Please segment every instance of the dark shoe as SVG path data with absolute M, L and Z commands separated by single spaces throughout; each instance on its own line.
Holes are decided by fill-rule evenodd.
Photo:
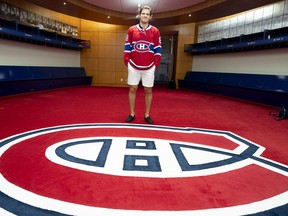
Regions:
M 153 124 L 153 120 L 148 116 L 143 118 L 145 119 L 145 121 L 150 124 Z
M 130 122 L 134 120 L 135 118 L 135 116 L 130 115 L 126 118 L 126 122 Z

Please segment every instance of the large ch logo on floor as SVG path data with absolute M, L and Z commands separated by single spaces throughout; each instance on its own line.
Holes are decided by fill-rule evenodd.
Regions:
M 287 187 L 288 166 L 261 156 L 265 149 L 261 146 L 231 132 L 194 128 L 185 128 L 129 124 L 108 124 L 84 124 L 66 125 L 39 129 L 12 136 L 0 141 L 0 149 L 1 163 L 6 164 L 1 168 L 6 171 L 0 175 L 0 201 L 6 200 L 2 205 L 6 211 L 20 215 L 24 212 L 29 212 L 29 215 L 42 215 L 48 211 L 52 216 L 56 212 L 72 215 L 103 215 L 122 215 L 129 216 L 141 214 L 147 216 L 163 214 L 175 215 L 211 215 L 216 216 L 229 215 L 233 212 L 240 212 L 244 215 L 260 212 L 286 205 L 288 196 Z M 203 193 L 201 188 L 210 185 L 216 193 L 219 200 L 231 201 L 236 192 L 239 199 L 215 208 L 215 202 L 201 202 L 201 206 L 192 199 L 183 199 L 183 197 L 205 197 L 210 200 L 210 193 Z M 239 191 L 243 184 L 238 175 L 247 182 L 251 183 L 250 179 L 254 180 L 252 189 Z M 118 203 L 123 197 L 125 191 L 125 197 L 132 197 L 130 202 L 125 200 L 119 208 Z M 228 178 L 232 178 L 233 187 L 224 184 Z M 48 190 L 42 186 L 44 182 L 54 190 Z M 114 185 L 118 192 L 111 195 L 111 189 Z M 137 210 L 134 203 L 141 203 L 141 208 Z M 159 190 L 166 195 L 159 197 Z M 268 185 L 270 190 L 262 191 Z M 262 192 L 255 194 L 255 188 Z M 199 189 L 194 189 L 191 185 L 195 185 Z M 261 175 L 254 175 L 258 170 Z M 16 201 L 19 208 L 14 208 Z M 275 181 L 276 177 L 282 185 Z M 270 185 L 274 182 L 275 189 Z M 143 191 L 149 189 L 149 194 Z M 163 190 L 168 187 L 168 191 Z M 253 192 L 253 196 L 248 195 Z
M 207 175 L 226 172 L 249 165 L 253 161 L 259 161 L 267 163 L 262 159 L 258 157 L 264 150 L 264 148 L 255 144 L 232 133 L 223 131 L 217 131 L 197 129 L 184 129 L 176 128 L 172 130 L 169 139 L 160 138 L 139 138 L 144 135 L 137 137 L 107 136 L 87 137 L 67 140 L 51 145 L 46 151 L 46 157 L 55 163 L 70 167 L 77 169 L 99 173 L 126 176 L 159 177 L 182 177 Z M 205 133 L 211 140 L 219 138 L 222 138 L 221 143 L 213 146 L 205 144 L 205 138 L 201 144 L 187 140 L 183 141 L 179 141 L 175 130 L 182 133 L 188 133 L 190 137 Z M 276 166 L 285 172 L 286 167 Z M 141 129 L 140 133 L 145 134 Z M 126 134 L 123 130 L 121 133 Z M 175 140 L 172 140 L 173 135 Z

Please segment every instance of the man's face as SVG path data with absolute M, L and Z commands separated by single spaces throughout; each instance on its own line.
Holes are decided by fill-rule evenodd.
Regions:
M 144 23 L 145 24 L 149 22 L 152 17 L 150 14 L 150 10 L 146 9 L 143 9 L 140 15 L 140 19 L 141 23 Z

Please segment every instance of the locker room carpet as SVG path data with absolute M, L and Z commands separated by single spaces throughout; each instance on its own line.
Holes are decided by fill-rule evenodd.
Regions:
M 288 120 L 276 121 L 267 113 L 276 108 L 224 97 L 187 90 L 171 90 L 161 87 L 154 87 L 151 115 L 154 121 L 153 125 L 146 124 L 144 118 L 144 90 L 139 87 L 136 103 L 136 119 L 130 124 L 125 123 L 125 118 L 129 115 L 128 102 L 128 89 L 113 87 L 90 87 L 86 86 L 58 89 L 4 97 L 0 99 L 0 159 L 1 175 L 0 214 L 33 215 L 178 215 L 287 215 L 288 190 L 288 135 Z

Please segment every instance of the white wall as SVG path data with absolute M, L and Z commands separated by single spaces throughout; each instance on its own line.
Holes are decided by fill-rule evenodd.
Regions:
M 284 75 L 288 75 L 288 48 L 281 48 L 279 49 L 271 49 L 255 51 L 243 52 L 228 53 L 222 54 L 194 55 L 192 65 L 192 71 L 217 72 L 243 73 L 260 74 Z
M 76 51 L 72 50 L 56 48 L 39 45 L 32 44 L 28 43 L 15 41 L 4 39 L 0 39 L 0 65 L 26 66 L 48 66 L 71 67 L 80 67 L 80 51 Z

